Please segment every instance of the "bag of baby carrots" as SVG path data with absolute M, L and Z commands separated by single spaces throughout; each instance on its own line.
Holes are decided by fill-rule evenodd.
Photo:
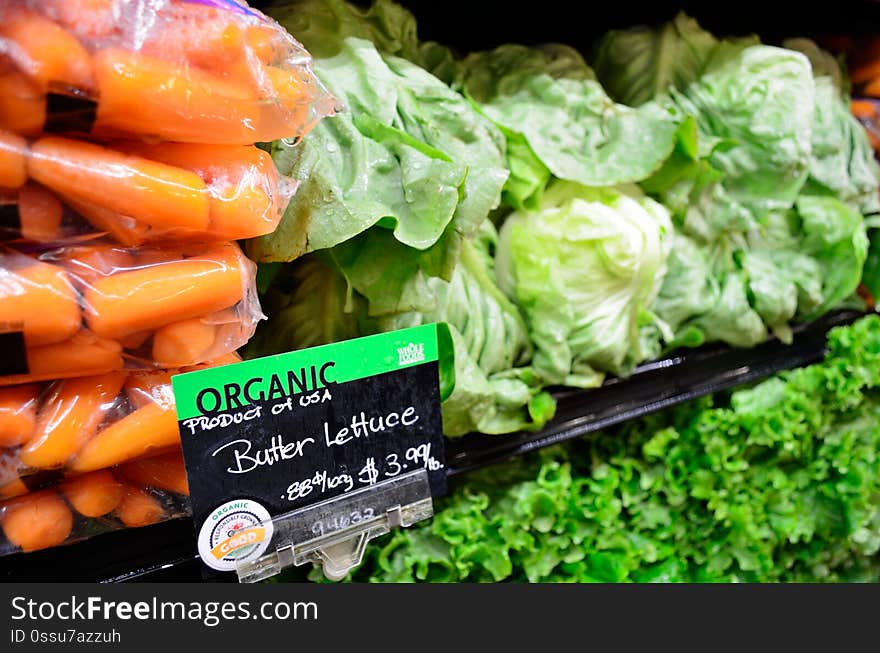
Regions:
M 12 132 L 0 130 L 0 240 L 45 243 L 77 242 L 104 235 L 129 248 L 147 243 L 215 242 L 251 238 L 274 231 L 296 187 L 293 180 L 280 176 L 269 154 L 253 145 L 211 145 L 184 143 L 146 143 L 138 141 L 118 141 L 104 145 L 58 136 L 45 136 L 29 141 Z
M 100 139 L 127 138 L 235 145 L 302 137 L 324 116 L 333 112 L 335 102 L 312 73 L 308 52 L 277 23 L 239 0 L 10 0 L 0 5 L 0 73 L 0 126 L 24 135 L 43 133 L 81 133 Z
M 124 465 L 129 477 L 146 478 L 147 473 L 162 475 L 160 471 L 137 463 L 143 459 L 161 454 L 180 453 L 180 441 L 171 378 L 173 374 L 240 361 L 236 354 L 229 354 L 208 362 L 176 369 L 145 372 L 118 372 L 66 379 L 45 383 L 0 388 L 0 500 L 55 484 L 69 477 Z M 179 475 L 165 476 L 166 484 L 160 487 L 184 493 L 185 477 Z
M 235 351 L 249 340 L 262 316 L 255 288 L 256 268 L 233 242 L 173 250 L 153 248 L 129 249 L 97 242 L 43 250 L 0 248 L 0 345 L 5 353 L 0 365 L 0 386 L 80 376 L 193 365 Z
M 108 469 L 103 469 L 62 478 L 50 486 L 33 490 L 20 480 L 0 487 L 0 556 L 20 552 L 30 552 L 83 540 L 102 533 L 120 529 L 146 526 L 188 515 L 188 486 L 182 454 L 177 450 L 143 458 Z

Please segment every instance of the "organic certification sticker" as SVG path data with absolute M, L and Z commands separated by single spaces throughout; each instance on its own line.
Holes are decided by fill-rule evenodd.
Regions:
M 210 513 L 201 527 L 198 538 L 198 549 L 202 561 L 211 568 L 222 571 L 233 571 L 237 563 L 257 558 L 265 552 L 272 538 L 274 527 L 268 510 L 258 502 L 247 499 L 237 499 L 222 504 Z

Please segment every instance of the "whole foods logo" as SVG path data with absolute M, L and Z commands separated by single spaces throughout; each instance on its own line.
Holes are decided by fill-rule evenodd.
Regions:
M 406 346 L 397 349 L 399 360 L 399 366 L 421 362 L 425 360 L 424 345 L 423 343 L 410 343 Z
M 198 541 L 198 548 L 201 559 L 207 566 L 222 571 L 233 571 L 238 563 L 257 558 L 265 552 L 271 540 L 274 529 L 270 514 L 262 505 L 255 501 L 246 499 L 236 499 L 228 502 L 218 507 L 207 517 L 200 530 Z

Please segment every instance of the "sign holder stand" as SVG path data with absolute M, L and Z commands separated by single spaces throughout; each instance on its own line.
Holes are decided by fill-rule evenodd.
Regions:
M 337 582 L 361 563 L 367 543 L 397 527 L 406 527 L 433 516 L 433 504 L 428 474 L 424 469 L 419 469 L 334 498 L 277 516 L 272 519 L 272 536 L 268 552 L 258 558 L 236 564 L 236 571 L 239 581 L 245 583 L 257 582 L 275 575 L 287 567 L 314 563 L 321 566 L 326 577 Z

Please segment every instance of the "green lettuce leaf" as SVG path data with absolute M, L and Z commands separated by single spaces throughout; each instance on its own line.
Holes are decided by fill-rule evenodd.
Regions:
M 260 324 L 255 335 L 246 346 L 245 357 L 251 358 L 317 346 L 360 336 L 359 317 L 364 311 L 364 301 L 352 291 L 344 278 L 336 272 L 316 255 L 310 255 L 303 258 L 294 265 L 283 265 L 276 275 L 273 285 L 261 297 L 261 304 L 269 319 Z
M 670 346 L 680 344 L 697 345 L 707 341 L 720 340 L 736 346 L 751 347 L 765 340 L 769 330 L 784 340 L 790 340 L 790 322 L 811 320 L 844 303 L 857 288 L 867 256 L 868 242 L 861 214 L 834 197 L 801 195 L 791 211 L 770 213 L 762 224 L 741 235 L 732 234 L 704 246 L 682 233 L 675 234 L 664 280 L 653 311 L 675 334 Z
M 600 385 L 605 371 L 625 375 L 646 357 L 639 334 L 664 277 L 672 228 L 667 211 L 659 204 L 644 196 L 637 188 L 592 188 L 557 180 L 547 190 L 537 211 L 523 211 L 512 214 L 502 226 L 495 268 L 501 286 L 523 310 L 536 351 L 532 366 L 548 383 L 587 387 Z
M 873 213 L 880 210 L 880 197 L 877 192 L 880 185 L 880 170 L 862 126 L 851 113 L 849 103 L 849 91 L 847 79 L 836 59 L 807 39 L 792 39 L 785 42 L 785 46 L 803 52 L 809 57 L 815 79 L 815 110 L 812 133 L 812 157 L 809 177 L 805 190 L 812 194 L 827 194 L 849 203 L 863 213 Z
M 677 122 L 669 112 L 652 102 L 636 109 L 613 103 L 580 55 L 568 46 L 550 45 L 537 48 L 506 44 L 491 51 L 472 53 L 462 61 L 458 84 L 462 90 L 506 135 L 509 143 L 508 166 L 512 172 L 511 181 L 505 189 L 505 198 L 514 207 L 534 206 L 538 200 L 533 196 L 540 191 L 540 183 L 548 178 L 548 171 L 558 178 L 594 186 L 616 185 L 645 179 L 658 169 L 674 148 Z
M 448 282 L 436 277 L 427 280 L 428 293 L 434 299 L 431 309 L 393 314 L 376 319 L 370 330 L 387 331 L 434 322 L 449 323 L 455 350 L 455 376 L 453 393 L 443 404 L 444 432 L 448 435 L 459 435 L 473 431 L 496 433 L 539 428 L 555 413 L 555 405 L 540 393 L 542 383 L 535 373 L 524 367 L 531 358 L 532 348 L 525 323 L 518 310 L 497 286 L 488 252 L 480 248 L 491 246 L 495 238 L 494 229 L 488 222 L 483 225 L 484 238 L 476 244 L 463 242 L 459 263 Z
M 309 43 L 310 55 L 320 58 L 335 56 L 341 40 L 352 37 L 371 41 L 382 53 L 407 59 L 430 72 L 447 84 L 451 84 L 456 70 L 455 59 L 450 49 L 432 41 L 419 41 L 416 20 L 412 13 L 401 5 L 389 0 L 374 0 L 369 7 L 363 7 L 344 0 L 294 0 L 269 8 L 267 12 L 286 27 L 290 33 Z
M 758 218 L 768 211 L 791 208 L 808 175 L 811 152 L 812 123 L 815 109 L 815 90 L 809 62 L 803 54 L 771 46 L 722 43 L 714 52 L 703 75 L 682 91 L 670 90 L 671 98 L 681 112 L 696 119 L 700 139 L 723 144 L 711 150 L 707 161 L 722 175 L 720 191 L 710 191 L 716 205 L 733 203 L 746 209 Z
M 346 109 L 320 125 L 301 143 L 293 145 L 280 141 L 273 144 L 273 157 L 280 171 L 301 182 L 276 232 L 249 242 L 248 253 L 258 261 L 290 261 L 307 252 L 333 247 L 377 225 L 392 230 L 396 239 L 408 247 L 424 251 L 437 243 L 449 227 L 461 236 L 470 236 L 500 200 L 500 192 L 508 174 L 504 166 L 504 139 L 491 123 L 474 110 L 464 98 L 436 78 L 409 61 L 381 53 L 370 41 L 336 34 L 335 41 L 326 29 L 295 32 L 308 48 L 320 44 L 313 64 L 317 73 Z
M 610 96 L 619 102 L 632 106 L 639 106 L 664 93 L 671 87 L 681 90 L 700 77 L 707 62 L 718 42 L 714 36 L 700 27 L 697 21 L 680 12 L 676 17 L 658 29 L 643 26 L 608 32 L 599 43 L 592 63 L 598 78 Z

